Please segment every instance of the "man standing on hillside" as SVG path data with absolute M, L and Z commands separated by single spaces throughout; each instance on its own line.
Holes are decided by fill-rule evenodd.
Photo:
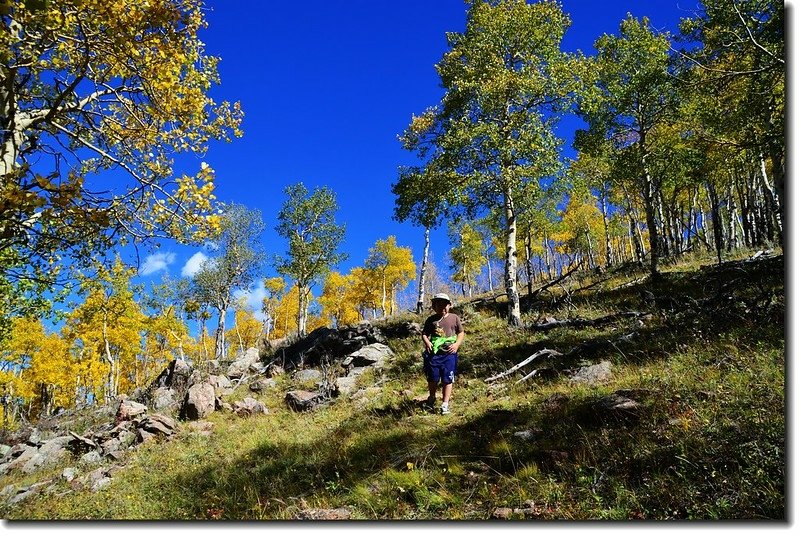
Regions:
M 432 299 L 432 307 L 436 313 L 427 319 L 423 327 L 422 336 L 424 345 L 423 360 L 423 367 L 427 379 L 429 391 L 428 405 L 432 407 L 435 402 L 439 382 L 441 381 L 443 394 L 441 414 L 449 414 L 449 401 L 451 396 L 458 358 L 458 351 L 465 336 L 460 319 L 457 315 L 450 312 L 451 302 L 448 294 L 438 293 Z

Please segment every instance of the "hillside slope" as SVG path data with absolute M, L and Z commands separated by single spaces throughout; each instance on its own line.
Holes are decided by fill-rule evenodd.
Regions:
M 295 412 L 286 407 L 285 393 L 299 386 L 289 373 L 277 378 L 274 386 L 256 396 L 270 412 L 243 418 L 228 412 L 215 412 L 199 425 L 181 422 L 172 438 L 143 443 L 116 468 L 109 484 L 96 491 L 73 488 L 61 475 L 77 462 L 71 457 L 46 472 L 0 476 L 6 499 L 24 486 L 48 479 L 47 489 L 22 502 L 0 505 L 2 516 L 8 519 L 278 519 L 309 518 L 390 519 L 785 519 L 785 312 L 783 255 L 763 255 L 715 266 L 709 258 L 667 267 L 656 283 L 634 268 L 603 274 L 575 276 L 523 300 L 525 329 L 510 330 L 502 317 L 503 298 L 482 297 L 455 305 L 467 329 L 449 416 L 436 414 L 421 403 L 426 393 L 416 336 L 389 339 L 394 355 L 383 370 L 369 370 L 358 377 L 359 395 L 340 397 L 312 412 Z M 542 356 L 503 377 L 491 380 L 537 352 Z M 254 395 L 242 385 L 230 397 L 231 402 Z M 407 315 L 388 322 L 423 321 L 423 317 Z

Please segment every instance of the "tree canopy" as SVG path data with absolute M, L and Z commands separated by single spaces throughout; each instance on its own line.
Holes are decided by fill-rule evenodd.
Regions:
M 206 54 L 199 32 L 206 26 L 201 0 L 55 0 L 48 2 L 14 2 L 0 11 L 0 127 L 4 131 L 0 145 L 0 296 L 3 315 L 20 312 L 63 275 L 63 266 L 78 266 L 123 242 L 165 236 L 185 241 L 209 239 L 220 228 L 213 193 L 215 172 L 204 163 L 188 174 L 176 172 L 175 156 L 187 152 L 203 156 L 211 139 L 229 139 L 240 134 L 241 111 L 238 104 L 216 103 L 208 94 L 213 84 L 218 83 L 217 58 Z

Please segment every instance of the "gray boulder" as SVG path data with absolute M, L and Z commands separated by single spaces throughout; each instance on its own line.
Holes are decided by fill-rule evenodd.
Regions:
M 346 361 L 348 366 L 357 367 L 363 367 L 372 366 L 378 368 L 384 367 L 387 360 L 395 354 L 387 345 L 380 343 L 372 343 L 348 355 Z
M 172 408 L 177 405 L 177 400 L 174 391 L 167 387 L 159 387 L 153 392 L 152 399 L 152 405 L 155 410 L 163 410 Z
M 272 378 L 264 378 L 262 377 L 252 382 L 249 386 L 249 388 L 251 391 L 259 393 L 272 388 L 275 388 L 277 384 L 276 380 Z
M 152 414 L 141 421 L 138 427 L 152 434 L 166 436 L 171 436 L 176 431 L 176 424 L 174 420 L 167 416 L 159 414 Z
M 220 395 L 227 395 L 233 392 L 234 388 L 233 383 L 229 379 L 229 378 L 223 375 L 209 375 L 209 381 L 214 387 L 216 392 Z
M 92 451 L 83 455 L 80 459 L 80 463 L 84 465 L 94 465 L 102 463 L 102 458 L 101 454 L 97 451 Z
M 18 454 L 11 460 L 3 465 L 0 470 L 0 474 L 2 474 L 21 469 L 38 454 L 38 448 L 33 446 L 22 445 Z
M 242 354 L 237 357 L 230 365 L 227 370 L 226 374 L 228 378 L 235 379 L 240 378 L 247 373 L 251 365 L 258 365 L 260 359 L 258 349 L 254 348 L 249 348 Z
M 209 383 L 199 383 L 190 387 L 187 393 L 183 409 L 183 414 L 186 419 L 193 420 L 197 420 L 205 418 L 215 410 L 215 405 L 216 397 L 214 387 Z
M 138 416 L 148 411 L 146 405 L 127 399 L 123 399 L 119 404 L 116 415 L 116 421 L 122 421 L 131 420 Z
M 596 385 L 608 381 L 612 376 L 611 368 L 612 366 L 610 361 L 601 361 L 600 363 L 582 367 L 569 379 L 573 383 L 582 383 L 590 385 Z
M 285 397 L 285 401 L 290 409 L 300 412 L 313 410 L 326 400 L 325 399 L 324 395 L 318 392 L 312 392 L 301 390 L 288 391 Z
M 54 465 L 67 455 L 67 447 L 72 439 L 68 436 L 53 438 L 42 444 L 36 453 L 23 465 L 22 470 L 25 473 L 31 473 L 41 468 Z
M 62 472 L 61 476 L 65 481 L 70 482 L 74 480 L 77 476 L 78 472 L 75 467 L 66 467 Z
M 256 414 L 268 414 L 268 407 L 262 402 L 258 401 L 251 397 L 247 397 L 242 400 L 238 401 L 233 404 L 233 411 L 240 416 L 248 416 Z

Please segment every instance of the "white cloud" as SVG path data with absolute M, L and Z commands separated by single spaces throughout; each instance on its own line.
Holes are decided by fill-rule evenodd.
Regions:
M 144 263 L 139 270 L 139 274 L 143 276 L 147 276 L 162 270 L 166 270 L 167 266 L 171 264 L 175 261 L 175 253 L 158 253 L 147 256 Z
M 246 291 L 242 290 L 238 290 L 234 292 L 234 298 L 237 300 L 245 296 L 247 308 L 254 313 L 255 318 L 262 322 L 266 319 L 266 315 L 261 311 L 263 299 L 266 297 L 266 292 L 263 280 L 261 280 L 256 285 L 252 286 Z
M 199 271 L 203 263 L 207 261 L 208 257 L 201 252 L 197 252 L 186 262 L 181 271 L 182 276 L 191 278 Z

